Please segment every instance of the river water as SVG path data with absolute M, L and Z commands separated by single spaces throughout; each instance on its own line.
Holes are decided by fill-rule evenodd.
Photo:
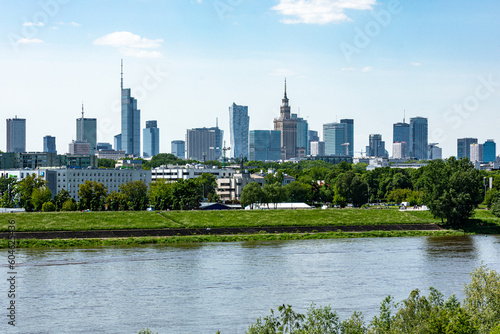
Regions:
M 390 294 L 398 301 L 407 298 L 412 289 L 419 288 L 426 294 L 431 285 L 447 296 L 455 292 L 461 300 L 463 284 L 468 282 L 468 273 L 482 262 L 500 273 L 500 236 L 465 236 L 461 237 L 422 237 L 343 239 L 263 242 L 209 243 L 190 245 L 72 249 L 18 250 L 16 254 L 18 260 L 16 287 L 16 328 L 7 324 L 7 266 L 2 266 L 2 306 L 3 312 L 0 333 L 135 333 L 146 326 L 161 334 L 172 333 L 215 333 L 218 329 L 224 334 L 243 333 L 256 318 L 270 314 L 269 310 L 283 304 L 289 304 L 302 313 L 313 302 L 320 306 L 330 304 L 344 320 L 355 310 L 362 311 L 368 321 L 377 313 L 383 298 Z

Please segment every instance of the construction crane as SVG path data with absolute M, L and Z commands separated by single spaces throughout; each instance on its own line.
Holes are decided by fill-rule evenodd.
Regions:
M 350 155 L 349 154 L 349 147 L 350 143 L 348 142 L 341 144 L 341 146 L 346 146 L 346 156 Z
M 223 151 L 223 170 L 225 167 L 225 157 L 226 151 L 230 150 L 230 147 L 226 147 L 226 141 L 224 141 L 224 143 L 223 147 L 210 147 L 210 149 L 218 149 Z

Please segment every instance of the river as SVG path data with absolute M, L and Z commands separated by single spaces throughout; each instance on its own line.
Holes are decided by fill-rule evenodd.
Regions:
M 7 325 L 7 265 L 2 265 L 3 296 L 1 333 L 135 333 L 146 326 L 161 334 L 172 333 L 215 333 L 218 329 L 223 334 L 242 333 L 260 316 L 268 315 L 271 308 L 277 309 L 278 305 L 289 304 L 302 313 L 313 302 L 320 306 L 330 304 L 344 320 L 355 310 L 362 311 L 368 321 L 377 313 L 383 298 L 390 294 L 398 301 L 407 298 L 412 289 L 419 288 L 427 295 L 429 286 L 435 287 L 447 297 L 454 292 L 462 300 L 462 288 L 473 268 L 483 263 L 500 272 L 500 236 L 465 236 L 461 237 L 421 237 L 342 239 L 262 242 L 210 243 L 168 246 L 120 247 L 73 249 L 17 249 L 16 306 L 16 327 Z

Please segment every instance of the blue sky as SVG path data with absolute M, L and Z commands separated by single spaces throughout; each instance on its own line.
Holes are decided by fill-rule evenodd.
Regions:
M 496 1 L 475 1 L 311 0 L 143 0 L 111 1 L 52 0 L 30 1 L 4 1 L 0 21 L 1 112 L 5 119 L 17 116 L 27 118 L 27 150 L 41 152 L 43 135 L 56 135 L 58 152 L 65 153 L 69 142 L 76 137 L 75 123 L 84 101 L 86 116 L 98 118 L 98 142 L 111 142 L 120 131 L 120 58 L 124 59 L 124 85 L 131 88 L 141 110 L 141 129 L 147 120 L 157 120 L 160 128 L 160 152 L 170 152 L 170 140 L 184 139 L 186 129 L 214 125 L 217 117 L 229 144 L 228 108 L 233 102 L 249 106 L 250 129 L 271 129 L 273 118 L 278 117 L 285 76 L 292 110 L 308 120 L 311 129 L 322 131 L 322 124 L 344 118 L 353 118 L 355 122 L 355 151 L 364 150 L 370 133 L 381 133 L 391 154 L 392 124 L 402 120 L 405 109 L 407 118 L 421 116 L 429 118 L 429 142 L 439 142 L 445 157 L 456 154 L 456 137 L 477 137 L 481 143 L 491 138 L 499 141 L 500 74 L 498 61 L 500 53 L 500 4 Z M 5 151 L 5 125 L 0 132 L 0 149 Z

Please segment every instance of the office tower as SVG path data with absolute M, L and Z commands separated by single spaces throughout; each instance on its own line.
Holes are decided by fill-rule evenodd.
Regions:
M 200 128 L 188 129 L 186 135 L 186 145 L 187 151 L 186 158 L 189 159 L 201 161 L 208 160 L 217 160 L 222 157 L 223 141 L 223 130 L 220 130 L 217 126 L 210 128 Z
M 26 152 L 26 119 L 17 118 L 17 114 L 14 119 L 6 119 L 6 128 L 7 126 L 6 137 L 7 146 L 6 149 L 7 153 L 11 152 L 15 152 L 20 153 Z
M 229 108 L 230 136 L 230 152 L 232 158 L 248 157 L 248 146 L 249 124 L 248 107 L 244 106 L 236 105 L 234 102 Z
M 292 114 L 292 119 L 295 119 L 297 122 L 297 157 L 302 158 L 310 154 L 309 151 L 308 137 L 309 133 L 308 126 L 308 122 L 302 118 L 298 117 L 298 115 L 296 114 Z
M 345 124 L 347 124 L 345 143 L 348 143 L 348 156 L 353 157 L 354 155 L 354 120 L 352 119 L 342 119 L 341 118 L 340 123 Z
M 483 145 L 483 162 L 487 163 L 492 162 L 496 160 L 496 144 L 493 139 L 488 139 Z
M 328 123 L 323 125 L 323 140 L 325 143 L 325 155 L 347 155 L 348 151 L 345 145 L 342 144 L 346 143 L 347 131 L 347 123 Z
M 281 159 L 285 160 L 297 157 L 297 120 L 291 118 L 290 108 L 286 90 L 286 78 L 285 80 L 285 86 L 284 97 L 282 100 L 282 104 L 280 108 L 280 117 L 274 120 L 274 130 L 277 130 L 281 132 Z
M 369 137 L 369 146 L 366 147 L 366 151 L 367 156 L 378 157 L 386 157 L 385 143 L 382 139 L 382 135 L 378 134 L 370 134 Z
M 429 160 L 442 159 L 442 148 L 437 147 L 438 143 L 430 143 L 428 146 L 428 158 Z
M 69 145 L 68 154 L 73 155 L 91 155 L 91 150 L 90 143 L 86 141 L 75 141 L 73 140 Z
M 251 130 L 249 133 L 249 161 L 277 161 L 281 159 L 281 135 L 280 131 L 274 130 Z
M 323 141 L 312 141 L 311 144 L 311 156 L 324 156 L 325 154 L 325 142 Z
M 427 118 L 421 117 L 410 118 L 410 130 L 409 153 L 410 157 L 419 160 L 423 160 L 427 159 L 428 155 L 428 122 Z
M 56 138 L 48 135 L 44 137 L 43 138 L 43 152 L 48 153 L 57 153 L 56 148 Z
M 171 142 L 171 154 L 175 155 L 177 158 L 184 159 L 185 157 L 185 141 L 181 140 L 175 140 Z
M 469 158 L 469 160 L 471 159 L 470 152 L 470 145 L 473 144 L 477 144 L 479 139 L 475 138 L 460 138 L 458 139 L 457 140 L 457 159 L 459 159 L 465 157 Z
M 82 103 L 82 117 L 76 120 L 76 141 L 87 141 L 90 145 L 91 150 L 91 154 L 94 154 L 97 146 L 96 133 L 97 122 L 95 118 L 84 118 L 84 107 Z
M 146 127 L 143 131 L 143 157 L 151 157 L 159 154 L 159 129 L 157 126 L 157 120 L 151 120 L 146 122 Z
M 408 151 L 407 153 L 408 144 L 405 142 L 394 142 L 393 145 L 393 158 L 396 159 L 407 159 L 408 157 Z
M 120 134 L 114 136 L 114 148 L 116 151 L 120 151 L 122 150 L 122 146 L 121 143 L 122 143 L 121 139 L 122 135 Z
M 309 148 L 309 152 L 311 152 L 311 142 L 316 141 L 316 142 L 320 141 L 319 134 L 318 136 L 318 131 L 310 130 L 309 129 L 308 136 Z
M 122 60 L 121 66 L 122 70 L 121 71 L 121 149 L 125 151 L 127 155 L 132 155 L 138 157 L 140 156 L 141 149 L 140 144 L 140 111 L 137 107 L 137 100 L 131 96 L 131 88 L 123 89 L 123 62 Z
M 101 150 L 108 151 L 112 151 L 113 149 L 112 145 L 109 143 L 97 143 L 97 148 L 96 146 L 97 151 Z
M 404 118 L 402 122 L 394 123 L 393 126 L 393 143 L 400 143 L 404 142 L 408 145 L 410 141 L 410 124 L 406 123 Z M 397 154 L 393 151 L 393 157 Z M 393 148 L 398 147 L 393 145 Z
M 470 145 L 470 161 L 473 162 L 483 162 L 483 144 L 480 144 L 474 143 Z

